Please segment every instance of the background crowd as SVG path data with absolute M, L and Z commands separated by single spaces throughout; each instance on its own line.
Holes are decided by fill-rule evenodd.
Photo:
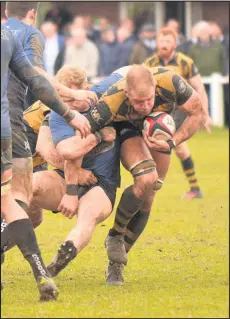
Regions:
M 156 49 L 156 39 L 157 31 L 153 23 L 142 22 L 136 25 L 135 21 L 129 18 L 124 19 L 119 25 L 112 24 L 108 17 L 103 16 L 99 18 L 95 18 L 89 15 L 81 15 L 73 16 L 66 10 L 62 10 L 58 11 L 54 9 L 47 13 L 40 29 L 45 38 L 45 42 L 44 59 L 46 71 L 51 75 L 55 75 L 60 68 L 65 64 L 73 64 L 81 67 L 85 69 L 89 80 L 96 82 L 105 77 L 115 70 L 123 66 L 134 63 L 139 64 L 155 53 Z M 181 32 L 180 23 L 174 19 L 169 19 L 166 23 L 167 26 L 175 30 L 178 35 L 178 45 L 177 50 L 186 54 L 193 59 L 200 72 L 201 76 L 209 76 L 214 73 L 225 75 L 229 75 L 229 30 L 224 32 L 216 22 L 212 21 L 198 21 L 192 28 L 191 38 L 189 39 Z M 229 85 L 225 86 L 225 104 L 227 123 L 229 123 Z

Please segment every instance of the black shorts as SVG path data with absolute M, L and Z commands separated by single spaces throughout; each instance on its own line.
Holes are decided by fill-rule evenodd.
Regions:
M 32 157 L 32 155 L 29 143 L 27 137 L 27 135 L 25 131 L 21 131 L 14 129 L 12 129 L 12 158 L 25 158 Z
M 12 168 L 12 143 L 11 139 L 1 139 L 1 175 L 7 170 L 11 168 Z
M 90 186 L 79 186 L 78 195 L 79 199 L 84 195 L 91 189 L 97 186 L 100 186 L 104 191 L 108 197 L 112 205 L 112 209 L 113 209 L 115 202 L 116 197 L 116 193 L 117 187 L 116 187 L 112 185 L 104 178 L 100 176 L 96 176 L 98 180 L 99 181 L 95 184 Z M 62 170 L 58 169 L 54 169 L 55 172 L 64 179 L 65 178 L 64 173 Z M 57 211 L 53 211 L 53 213 L 58 213 Z
M 120 121 L 122 122 L 115 122 L 113 123 L 113 127 L 115 128 L 117 135 L 120 139 L 120 144 L 121 144 L 126 140 L 130 138 L 138 136 L 142 136 L 141 129 L 136 126 L 130 122 L 124 121 Z M 140 126 L 140 123 L 137 124 Z
M 173 117 L 176 127 L 176 130 L 178 130 L 181 126 L 188 116 L 187 114 L 180 110 L 176 109 L 175 110 L 174 109 L 170 115 Z

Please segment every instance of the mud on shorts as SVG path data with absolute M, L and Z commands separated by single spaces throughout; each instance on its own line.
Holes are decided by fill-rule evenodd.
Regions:
M 78 197 L 79 199 L 83 196 L 91 189 L 97 186 L 101 187 L 104 191 L 108 197 L 111 203 L 113 209 L 115 202 L 116 197 L 116 193 L 117 187 L 114 187 L 116 186 L 110 184 L 105 178 L 99 177 L 95 175 L 97 177 L 98 181 L 96 184 L 88 186 L 79 186 L 78 193 Z M 54 169 L 55 172 L 64 179 L 65 178 L 64 173 L 62 170 L 58 169 Z M 59 211 L 51 211 L 54 213 L 59 213 Z
M 16 129 L 12 129 L 12 158 L 25 158 L 32 157 L 32 155 L 29 142 L 28 141 L 27 135 L 26 131 L 24 131 Z
M 2 174 L 6 171 L 12 168 L 12 143 L 11 139 L 1 139 L 1 190 L 2 194 L 3 192 L 8 190 L 8 187 L 12 177 L 12 172 L 8 177 L 3 180 L 2 178 Z
M 176 132 L 179 129 L 188 116 L 187 114 L 180 110 L 176 109 L 174 109 L 171 113 L 170 115 L 173 117 L 176 127 Z

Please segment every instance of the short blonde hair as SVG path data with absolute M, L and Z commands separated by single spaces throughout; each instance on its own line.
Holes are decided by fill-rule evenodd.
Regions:
M 55 76 L 56 79 L 62 84 L 68 87 L 70 87 L 71 84 L 75 84 L 80 90 L 87 80 L 87 75 L 85 70 L 76 66 L 68 65 L 64 65 L 57 73 Z
M 156 82 L 150 68 L 147 67 L 143 65 L 134 65 L 128 72 L 126 76 L 126 87 L 128 91 L 135 90 L 136 94 L 140 96 L 146 95 L 145 94 L 147 89 L 152 86 L 155 88 L 156 84 Z

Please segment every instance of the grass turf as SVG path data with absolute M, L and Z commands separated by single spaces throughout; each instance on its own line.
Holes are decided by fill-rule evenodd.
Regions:
M 177 158 L 173 155 L 171 166 L 164 187 L 157 195 L 150 219 L 145 231 L 129 254 L 129 265 L 124 269 L 125 283 L 124 287 L 109 287 L 105 286 L 104 270 L 107 263 L 106 252 L 104 248 L 104 240 L 114 218 L 114 211 L 109 219 L 97 226 L 90 244 L 55 280 L 60 290 L 60 295 L 57 302 L 45 303 L 38 302 L 38 293 L 29 266 L 16 248 L 6 253 L 6 260 L 2 268 L 2 279 L 6 281 L 2 293 L 1 318 L 74 318 L 80 317 L 105 318 L 133 318 L 137 317 L 156 318 L 228 318 L 229 281 L 228 276 L 228 135 L 227 129 L 214 129 L 211 135 L 201 131 L 188 142 L 195 162 L 197 174 L 204 195 L 204 199 L 188 201 L 180 198 L 183 193 L 188 190 L 188 185 Z M 69 221 L 61 215 L 56 215 L 46 212 L 44 222 L 36 231 L 45 262 L 48 264 L 73 224 L 74 220 Z M 118 193 L 116 205 L 124 187 L 132 183 L 132 179 L 126 171 L 122 170 L 122 186 Z

